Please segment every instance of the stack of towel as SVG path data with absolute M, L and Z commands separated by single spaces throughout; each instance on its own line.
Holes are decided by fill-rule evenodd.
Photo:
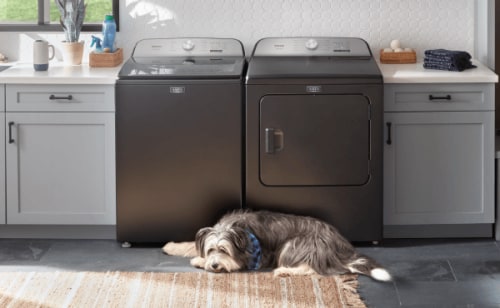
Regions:
M 425 52 L 424 65 L 423 63 L 424 68 L 429 69 L 433 69 L 453 71 L 463 71 L 467 69 L 473 68 L 477 67 L 472 64 L 470 54 L 464 51 L 454 51 L 442 49 L 437 49 L 433 50 L 426 50 Z

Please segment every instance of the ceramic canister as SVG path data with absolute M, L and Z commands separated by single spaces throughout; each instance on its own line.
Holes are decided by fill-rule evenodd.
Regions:
M 55 54 L 54 46 L 47 43 L 47 41 L 41 40 L 36 40 L 33 44 L 33 63 L 35 71 L 47 71 L 49 64 L 49 60 L 53 59 Z

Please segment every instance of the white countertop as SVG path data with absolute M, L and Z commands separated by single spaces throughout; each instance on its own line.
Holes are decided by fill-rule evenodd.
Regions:
M 58 62 L 54 63 L 50 62 L 48 71 L 40 72 L 34 71 L 32 63 L 23 63 L 1 64 L 4 65 L 13 65 L 8 69 L 0 72 L 0 83 L 39 84 L 115 84 L 121 65 L 111 68 L 92 68 L 85 64 L 78 66 L 64 66 L 64 64 Z M 466 70 L 462 72 L 454 72 L 424 69 L 422 63 L 418 62 L 414 64 L 384 64 L 378 63 L 385 83 L 494 83 L 498 82 L 498 76 L 487 67 L 477 61 L 473 61 L 477 68 Z
M 121 65 L 110 68 L 100 68 L 89 67 L 87 63 L 77 66 L 66 66 L 62 63 L 55 62 L 55 63 L 50 62 L 48 70 L 39 72 L 35 71 L 32 63 L 21 63 L 1 64 L 4 65 L 11 65 L 11 67 L 1 72 L 0 73 L 0 83 L 17 84 L 115 84 Z
M 473 60 L 472 63 L 478 67 L 460 72 L 455 72 L 438 70 L 424 69 L 422 61 L 412 64 L 384 64 L 378 63 L 384 79 L 384 83 L 498 83 L 498 76 L 490 69 L 478 61 Z

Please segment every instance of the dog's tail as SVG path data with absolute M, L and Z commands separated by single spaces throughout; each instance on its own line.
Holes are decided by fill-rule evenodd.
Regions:
M 357 273 L 372 277 L 374 279 L 379 281 L 383 281 L 387 282 L 393 280 L 389 272 L 377 263 L 372 259 L 366 256 L 357 255 L 352 261 L 347 264 L 349 271 L 353 273 Z

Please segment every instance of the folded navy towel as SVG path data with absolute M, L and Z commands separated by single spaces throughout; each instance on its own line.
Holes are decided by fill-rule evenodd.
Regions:
M 436 49 L 432 50 L 426 50 L 425 52 L 425 56 L 428 57 L 448 57 L 452 59 L 457 59 L 457 58 L 470 60 L 471 59 L 471 55 L 467 52 L 463 51 L 455 51 L 443 49 Z
M 435 69 L 447 70 L 454 71 L 463 71 L 467 69 L 475 68 L 476 66 L 472 64 L 469 60 L 465 61 L 461 60 L 450 61 L 445 59 L 437 58 L 424 58 L 424 68 Z
M 443 49 L 435 49 L 433 50 L 426 50 L 424 54 L 425 54 L 424 63 L 424 68 L 433 69 L 447 70 L 452 71 L 461 71 L 472 68 L 475 68 L 471 61 L 471 55 L 464 51 L 454 51 Z
M 438 64 L 424 63 L 423 66 L 424 68 L 429 69 L 441 70 L 452 71 L 456 71 L 458 72 L 462 70 L 460 70 L 451 64 L 445 65 L 447 64 L 441 64 L 443 65 Z

